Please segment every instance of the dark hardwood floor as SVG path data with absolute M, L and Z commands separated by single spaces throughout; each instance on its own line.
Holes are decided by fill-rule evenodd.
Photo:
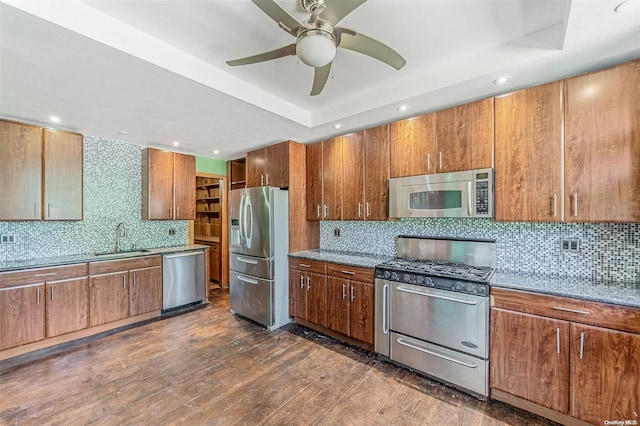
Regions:
M 216 290 L 209 307 L 57 350 L 0 363 L 0 425 L 136 425 L 201 424 L 222 425 L 241 424 L 308 425 L 313 424 L 336 425 L 549 425 L 554 423 L 498 402 L 484 402 L 386 362 L 374 354 L 339 342 L 297 325 L 289 325 L 273 333 L 229 313 L 228 290 Z

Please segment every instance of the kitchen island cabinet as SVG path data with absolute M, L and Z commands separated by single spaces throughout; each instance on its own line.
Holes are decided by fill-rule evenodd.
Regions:
M 566 424 L 576 423 L 576 419 L 593 424 L 604 424 L 605 419 L 640 421 L 637 409 L 640 405 L 640 392 L 638 387 L 640 358 L 640 309 L 498 288 L 491 288 L 492 303 L 491 312 L 490 384 L 492 397 Z

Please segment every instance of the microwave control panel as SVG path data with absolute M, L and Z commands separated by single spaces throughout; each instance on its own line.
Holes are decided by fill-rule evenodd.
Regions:
M 491 208 L 492 188 L 490 184 L 490 180 L 492 177 L 490 173 L 477 173 L 475 176 L 475 202 L 476 206 L 475 216 L 485 216 L 490 217 L 492 214 Z

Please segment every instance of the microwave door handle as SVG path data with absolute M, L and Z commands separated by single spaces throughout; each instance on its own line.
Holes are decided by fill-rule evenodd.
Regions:
M 468 203 L 467 205 L 468 217 L 472 217 L 472 192 L 472 184 L 473 184 L 470 180 L 468 183 Z

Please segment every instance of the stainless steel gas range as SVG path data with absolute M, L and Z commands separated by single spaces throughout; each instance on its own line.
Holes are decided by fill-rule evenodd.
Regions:
M 495 240 L 446 239 L 399 236 L 397 240 L 397 257 L 377 266 L 375 270 L 376 304 L 376 324 L 375 351 L 398 363 L 402 364 L 485 398 L 488 396 L 489 306 L 489 282 L 495 270 Z

